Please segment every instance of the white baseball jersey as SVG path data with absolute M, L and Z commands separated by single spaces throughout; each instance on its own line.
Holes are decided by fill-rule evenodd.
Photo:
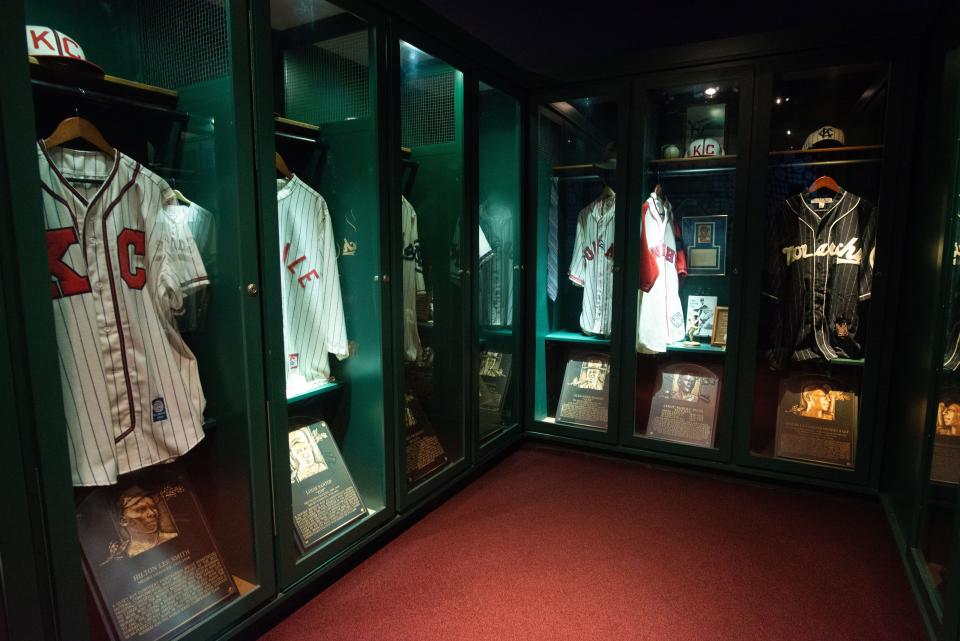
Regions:
M 587 334 L 607 336 L 611 333 L 614 246 L 615 214 L 615 196 L 595 199 L 578 214 L 573 254 L 568 274 L 569 279 L 584 290 L 580 320 L 581 330 Z
M 416 300 L 418 295 L 426 292 L 420 248 L 416 211 L 406 198 L 402 196 L 402 269 L 404 336 L 404 352 L 406 361 L 417 361 L 423 353 L 417 323 Z
M 174 237 L 186 240 L 180 250 L 189 255 L 196 248 L 206 266 L 216 266 L 216 226 L 213 214 L 195 203 L 183 205 L 178 204 L 168 209 L 176 224 L 186 226 L 186 230 L 178 229 Z M 184 301 L 185 312 L 177 320 L 180 331 L 185 333 L 198 330 L 202 325 L 210 300 L 211 288 L 204 288 L 197 290 Z M 215 280 L 215 274 L 210 274 L 211 280 Z
M 290 180 L 278 180 L 279 245 L 281 261 L 281 285 L 286 363 L 287 396 L 293 396 L 318 386 L 330 379 L 329 353 L 342 360 L 349 355 L 334 235 L 327 205 L 320 195 L 294 175 Z
M 172 191 L 163 180 L 117 150 L 112 161 L 106 154 L 58 148 L 47 152 L 41 140 L 38 149 L 48 259 L 70 459 L 74 486 L 113 485 L 120 474 L 177 458 L 203 439 L 202 414 L 205 405 L 195 357 L 176 331 L 172 316 L 182 312 L 183 296 L 209 282 L 198 252 L 188 236 L 178 237 L 185 227 L 175 225 L 166 208 L 174 204 Z
M 685 335 L 685 322 L 679 295 L 679 279 L 687 274 L 685 255 L 669 201 L 662 200 L 652 193 L 642 208 L 641 254 L 640 267 L 640 291 L 638 297 L 638 316 L 636 346 L 637 352 L 650 353 L 665 352 L 667 344 L 682 340 Z

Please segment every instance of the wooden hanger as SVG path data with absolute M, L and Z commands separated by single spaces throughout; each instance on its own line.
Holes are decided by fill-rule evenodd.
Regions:
M 60 122 L 51 135 L 43 141 L 46 148 L 51 149 L 77 139 L 85 140 L 97 149 L 111 158 L 115 157 L 115 150 L 92 123 L 84 118 L 77 116 L 67 118 Z
M 812 193 L 822 189 L 826 189 L 836 193 L 842 191 L 839 185 L 834 179 L 828 176 L 821 176 L 814 181 L 808 188 L 808 193 Z
M 282 156 L 277 152 L 275 152 L 275 160 L 276 170 L 287 179 L 293 179 L 293 173 L 291 172 Z

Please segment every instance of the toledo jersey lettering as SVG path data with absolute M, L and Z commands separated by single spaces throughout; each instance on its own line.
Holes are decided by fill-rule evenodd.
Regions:
M 176 225 L 168 210 L 174 203 L 172 191 L 159 177 L 116 150 L 114 160 L 101 153 L 61 149 L 47 151 L 41 142 L 38 147 L 49 270 L 73 484 L 86 486 L 115 484 L 119 475 L 178 457 L 203 439 L 202 414 L 205 404 L 194 356 L 176 331 L 173 317 L 183 311 L 185 295 L 209 283 L 206 273 L 186 226 Z
M 573 253 L 568 275 L 573 284 L 584 289 L 580 324 L 583 333 L 604 336 L 611 334 L 613 271 L 615 217 L 615 197 L 611 196 L 593 201 L 578 214 Z
M 652 192 L 642 209 L 640 284 L 641 291 L 638 302 L 637 351 L 645 353 L 665 352 L 667 344 L 682 340 L 685 334 L 684 329 L 685 321 L 679 295 L 680 278 L 687 276 L 686 259 L 669 201 L 658 197 Z
M 324 199 L 295 175 L 289 181 L 278 180 L 279 245 L 281 260 L 281 288 L 284 325 L 284 339 L 287 365 L 286 378 L 288 396 L 294 395 L 308 387 L 327 381 L 330 376 L 329 353 L 342 360 L 349 355 L 335 243 L 328 207 Z
M 787 357 L 798 361 L 819 359 L 858 358 L 863 357 L 863 348 L 857 337 L 859 329 L 858 304 L 870 298 L 875 254 L 877 208 L 855 195 L 845 191 L 829 199 L 819 199 L 800 194 L 788 198 L 770 219 L 767 234 L 766 265 L 762 292 L 777 304 L 768 355 L 772 364 L 781 365 Z

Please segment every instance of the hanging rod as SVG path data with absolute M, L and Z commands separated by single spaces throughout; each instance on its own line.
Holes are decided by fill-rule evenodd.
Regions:
M 36 88 L 73 96 L 110 106 L 116 105 L 130 107 L 146 111 L 151 111 L 161 115 L 168 116 L 185 124 L 191 117 L 189 113 L 149 103 L 73 86 L 50 82 L 45 80 L 31 79 L 31 84 Z

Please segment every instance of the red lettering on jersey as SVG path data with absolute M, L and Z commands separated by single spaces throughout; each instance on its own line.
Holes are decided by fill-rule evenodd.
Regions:
M 79 44 L 75 41 L 65 36 L 61 40 L 62 47 L 64 54 L 72 58 L 78 59 L 82 59 L 80 55 L 71 51 L 70 44 L 75 45 L 79 49 Z
M 46 235 L 48 259 L 48 268 L 54 280 L 51 284 L 51 295 L 54 300 L 61 298 L 91 292 L 91 287 L 88 279 L 78 273 L 63 261 L 64 256 L 72 245 L 79 243 L 75 229 L 71 227 L 47 230 Z
M 669 262 L 673 263 L 674 262 L 676 251 L 670 248 L 665 247 L 665 259 Z
M 138 230 L 126 228 L 120 232 L 117 240 L 119 259 L 120 274 L 125 283 L 132 289 L 143 289 L 146 283 L 147 272 L 142 266 L 135 264 L 131 267 L 131 248 L 133 254 L 142 258 L 145 254 L 145 232 Z
M 593 260 L 594 258 L 594 254 L 591 248 L 587 247 L 588 248 L 584 248 L 583 254 L 587 260 Z
M 614 246 L 612 243 L 611 245 L 604 255 L 608 258 L 613 258 L 614 254 Z
M 306 256 L 302 255 L 296 259 L 292 262 L 286 265 L 287 268 L 291 273 L 296 274 L 295 266 L 302 262 L 306 260 Z M 289 241 L 285 245 L 282 257 L 282 262 L 286 263 L 290 248 L 291 244 Z
M 50 33 L 49 29 L 41 32 L 30 30 L 30 34 L 32 42 L 32 46 L 36 48 L 40 42 L 43 42 L 50 51 L 58 51 L 46 38 Z
M 298 277 L 298 281 L 301 287 L 304 288 L 306 287 L 305 283 L 310 281 L 313 278 L 319 279 L 319 275 L 316 269 L 313 269 L 308 272 L 302 276 Z

